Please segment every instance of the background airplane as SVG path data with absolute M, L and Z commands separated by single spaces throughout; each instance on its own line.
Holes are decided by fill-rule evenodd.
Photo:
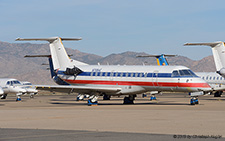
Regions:
M 38 91 L 34 88 L 29 87 L 24 85 L 19 81 L 17 79 L 9 78 L 1 78 L 0 81 L 0 93 L 1 99 L 6 99 L 7 95 L 10 94 L 16 94 L 17 98 L 16 97 L 16 101 L 21 101 L 21 96 L 27 94 L 34 95 L 38 93 Z
M 129 96 L 124 98 L 124 104 L 132 104 L 135 98 L 136 94 L 140 94 L 144 92 L 153 91 L 161 91 L 184 92 L 190 92 L 197 95 L 206 93 L 211 90 L 211 87 L 203 80 L 195 75 L 189 68 L 182 66 L 129 66 L 107 65 L 89 65 L 85 63 L 75 60 L 69 58 L 62 43 L 62 40 L 81 40 L 76 38 L 67 38 L 54 37 L 50 38 L 22 39 L 21 38 L 15 39 L 18 41 L 30 41 L 34 40 L 43 41 L 48 41 L 50 44 L 50 49 L 53 65 L 54 70 L 54 74 L 60 79 L 71 85 L 51 86 L 41 86 L 37 88 L 46 89 L 53 89 L 58 91 L 71 92 L 76 92 L 90 95 L 88 102 L 88 105 L 97 104 L 97 100 L 99 96 L 104 94 L 109 95 L 127 95 Z M 198 104 L 198 100 L 192 99 L 194 104 Z
M 183 45 L 186 46 L 210 46 L 212 49 L 212 51 L 216 68 L 216 72 L 201 72 L 195 73 L 210 84 L 216 92 L 214 94 L 215 97 L 220 97 L 225 89 L 225 47 L 224 42 L 220 41 L 216 42 L 206 43 L 187 43 Z

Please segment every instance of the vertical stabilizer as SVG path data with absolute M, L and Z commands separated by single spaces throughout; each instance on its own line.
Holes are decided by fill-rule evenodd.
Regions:
M 213 54 L 214 60 L 216 67 L 217 72 L 218 72 L 225 68 L 225 49 L 224 42 L 219 41 L 221 42 L 205 43 L 187 43 L 183 45 L 188 46 L 194 46 L 198 45 L 209 46 L 212 48 L 212 52 Z
M 87 64 L 76 60 L 72 60 L 68 55 L 62 43 L 62 40 L 67 40 L 71 41 L 73 40 L 77 41 L 82 39 L 80 38 L 64 38 L 56 37 L 53 37 L 49 38 L 32 38 L 28 39 L 22 38 L 17 38 L 16 41 L 48 41 L 50 44 L 49 43 L 51 55 L 53 64 L 54 70 L 58 69 L 62 69 L 64 70 L 69 67 L 74 67 L 76 65 L 87 65 Z

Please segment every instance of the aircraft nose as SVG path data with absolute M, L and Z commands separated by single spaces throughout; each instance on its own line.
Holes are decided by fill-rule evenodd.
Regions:
M 202 88 L 204 88 L 204 91 L 211 91 L 212 89 L 212 88 L 206 81 L 202 80 L 203 84 L 202 82 Z

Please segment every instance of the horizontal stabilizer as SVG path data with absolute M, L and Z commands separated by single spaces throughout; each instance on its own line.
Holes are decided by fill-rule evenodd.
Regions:
M 50 55 L 26 55 L 23 57 L 48 57 L 48 58 L 52 56 Z
M 214 47 L 224 42 L 213 42 L 211 43 L 185 43 L 184 46 L 199 46 L 197 45 L 202 46 L 209 46 Z
M 16 41 L 45 41 L 52 42 L 58 39 L 60 37 L 52 37 L 50 38 L 17 38 Z M 72 41 L 78 41 L 83 39 L 81 38 L 60 38 L 61 40 Z
M 32 58 L 37 57 L 46 57 L 50 58 L 52 56 L 50 55 L 26 55 L 23 57 L 28 57 Z M 74 55 L 71 54 L 67 56 L 69 56 L 69 57 Z
M 165 57 L 175 57 L 177 55 L 169 55 L 164 54 L 160 55 L 139 55 L 135 57 L 159 57 L 163 55 Z

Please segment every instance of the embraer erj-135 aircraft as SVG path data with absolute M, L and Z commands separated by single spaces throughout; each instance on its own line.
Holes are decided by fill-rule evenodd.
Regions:
M 214 97 L 220 97 L 225 89 L 225 78 L 223 78 L 220 74 L 213 72 L 195 72 L 196 75 L 200 77 L 204 80 L 209 84 L 210 84 L 210 85 L 212 89 L 212 91 L 211 94 L 214 90 Z M 160 54 L 162 55 L 158 55 L 142 56 L 139 57 L 156 57 L 157 59 L 157 64 L 160 65 L 169 65 L 169 64 L 166 58 L 164 57 L 168 55 Z M 153 94 L 157 94 L 161 92 L 156 92 Z M 218 53 L 219 56 L 223 54 L 219 53 Z M 160 59 L 157 58 L 160 57 Z M 155 98 L 154 95 L 153 98 Z M 152 97 L 151 98 L 152 100 Z
M 54 71 L 58 78 L 71 85 L 51 86 L 42 86 L 37 88 L 43 88 L 47 89 L 50 88 L 56 91 L 76 92 L 84 94 L 89 94 L 90 96 L 88 101 L 89 105 L 97 104 L 97 100 L 99 95 L 107 94 L 110 95 L 130 95 L 124 98 L 124 104 L 132 104 L 136 94 L 139 94 L 150 91 L 160 91 L 183 92 L 189 92 L 193 93 L 197 95 L 205 93 L 211 91 L 211 87 L 203 80 L 195 75 L 189 68 L 182 66 L 129 66 L 107 65 L 89 65 L 85 63 L 75 60 L 69 58 L 65 49 L 62 43 L 62 40 L 82 40 L 75 38 L 67 38 L 54 37 L 50 38 L 43 38 L 25 39 L 19 38 L 15 41 L 48 41 L 50 44 L 50 49 L 53 65 Z
M 215 97 L 220 97 L 225 89 L 225 53 L 225 47 L 224 42 L 220 41 L 216 42 L 208 43 L 187 43 L 183 45 L 188 46 L 195 46 L 199 45 L 206 46 L 210 46 L 212 49 L 214 60 L 216 67 L 216 73 L 214 72 L 196 72 L 196 74 L 209 83 L 216 92 L 214 94 Z
M 6 99 L 7 95 L 10 94 L 16 94 L 17 98 L 16 97 L 16 101 L 21 101 L 21 96 L 26 94 L 30 94 L 31 97 L 34 97 L 32 96 L 38 93 L 38 91 L 36 89 L 29 86 L 29 87 L 25 85 L 21 84 L 21 82 L 16 79 L 10 78 L 0 78 L 0 98 L 2 99 Z

